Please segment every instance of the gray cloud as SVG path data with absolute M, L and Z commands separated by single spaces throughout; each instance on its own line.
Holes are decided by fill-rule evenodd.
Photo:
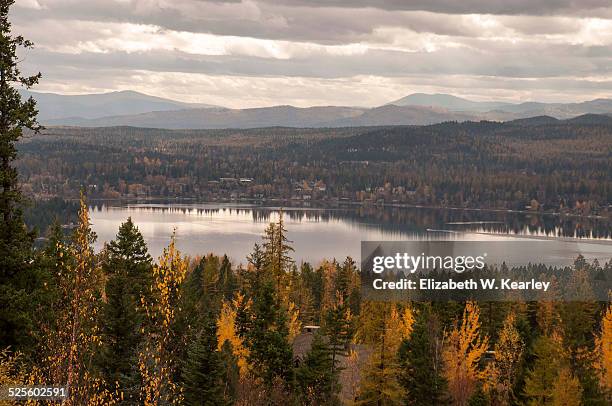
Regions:
M 429 11 L 439 13 L 466 14 L 546 15 L 567 14 L 610 7 L 610 3 L 606 0 L 463 0 L 459 1 L 453 0 L 356 0 L 347 1 L 339 0 L 280 0 L 285 4 L 321 7 L 340 7 L 353 8 L 366 7 L 390 10 Z M 278 0 L 266 0 L 276 4 Z
M 238 106 L 242 102 L 249 104 L 274 104 L 275 98 L 284 102 L 323 104 L 355 100 L 379 104 L 415 90 L 447 92 L 483 98 L 589 99 L 610 91 L 612 80 L 612 18 L 612 6 L 608 0 L 570 1 L 519 0 L 513 1 L 491 0 L 340 1 L 270 0 L 219 1 L 179 0 L 19 0 L 12 13 L 15 30 L 36 42 L 39 47 L 24 56 L 26 70 L 43 72 L 47 89 L 68 92 L 113 90 L 134 84 L 154 94 L 189 95 L 184 85 L 171 83 L 171 79 L 200 81 L 196 88 L 205 93 L 199 101 Z M 238 93 L 240 86 L 249 90 L 249 96 L 233 102 L 226 97 Z

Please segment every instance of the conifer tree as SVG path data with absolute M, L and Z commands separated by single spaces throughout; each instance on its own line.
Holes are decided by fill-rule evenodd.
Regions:
M 106 249 L 106 257 L 103 263 L 103 269 L 107 278 L 105 291 L 106 295 L 106 301 L 103 308 L 102 347 L 100 363 L 108 383 L 113 385 L 118 384 L 123 393 L 126 400 L 137 399 L 137 371 L 135 367 L 137 363 L 138 349 L 142 336 L 141 331 L 146 316 L 141 304 L 141 297 L 149 301 L 150 286 L 152 275 L 152 260 L 149 254 L 143 237 L 130 218 L 120 226 L 116 239 L 110 242 Z
M 429 403 L 438 405 L 443 404 L 445 400 L 446 382 L 441 372 L 440 345 L 437 338 L 437 324 L 429 306 L 427 306 L 417 313 L 413 330 L 409 337 L 402 342 L 399 351 L 399 358 L 401 370 L 398 378 L 405 391 L 405 405 L 421 405 Z
M 564 366 L 559 372 L 552 389 L 552 395 L 550 405 L 553 406 L 578 406 L 582 405 L 582 389 L 579 381 L 576 377 L 572 375 L 568 366 Z
M 497 341 L 495 345 L 495 358 L 493 362 L 488 365 L 485 374 L 486 378 L 485 389 L 489 396 L 499 405 L 509 405 L 514 400 L 513 387 L 514 387 L 522 358 L 524 349 L 524 344 L 519 332 L 516 327 L 516 315 L 511 311 L 507 316 L 505 320 Z
M 448 389 L 453 405 L 466 405 L 477 388 L 480 375 L 478 363 L 488 347 L 488 337 L 480 337 L 480 310 L 477 304 L 473 302 L 467 302 L 463 314 L 463 318 L 460 324 L 456 323 L 450 333 L 446 334 L 443 352 L 444 375 L 448 383 Z
M 541 405 L 550 404 L 553 396 L 553 389 L 559 376 L 559 371 L 569 366 L 569 359 L 563 347 L 562 337 L 558 333 L 554 332 L 549 336 L 544 335 L 537 338 L 533 346 L 533 354 L 535 358 L 533 366 L 528 372 L 525 382 L 524 395 L 529 405 Z
M 401 309 L 396 305 L 385 303 L 381 303 L 369 309 L 377 312 L 373 316 L 373 323 L 369 326 L 374 334 L 367 334 L 373 339 L 370 343 L 374 349 L 363 375 L 357 403 L 359 405 L 393 405 L 400 404 L 405 395 L 404 390 L 398 379 L 400 372 L 398 353 L 399 348 L 403 340 L 410 336 L 414 322 L 414 318 L 410 308 Z
M 255 377 L 264 383 L 266 390 L 272 391 L 281 381 L 286 388 L 292 385 L 293 380 L 292 357 L 292 350 L 289 340 L 289 326 L 288 311 L 289 307 L 288 292 L 282 282 L 287 276 L 288 265 L 293 262 L 288 256 L 288 252 L 292 250 L 283 236 L 285 231 L 280 220 L 279 224 L 271 223 L 266 231 L 263 254 L 255 245 L 255 250 L 249 258 L 252 269 L 248 276 L 249 280 L 244 291 L 245 299 L 240 304 L 236 317 L 237 330 L 248 352 L 247 360 Z
M 19 68 L 18 50 L 31 48 L 34 44 L 20 36 L 14 36 L 11 32 L 11 24 L 9 20 L 9 12 L 14 0 L 0 0 L 0 7 L 0 349 L 11 345 L 13 349 L 26 350 L 31 344 L 30 335 L 33 327 L 35 296 L 41 284 L 33 259 L 33 246 L 34 234 L 28 231 L 24 223 L 22 210 L 23 198 L 19 187 L 17 170 L 14 165 L 17 155 L 17 142 L 22 138 L 24 128 L 38 133 L 40 127 L 36 119 L 37 113 L 36 104 L 33 98 L 23 101 L 17 87 L 29 88 L 37 83 L 41 76 L 40 73 L 33 76 L 23 76 Z
M 312 343 L 311 348 L 305 358 L 296 371 L 296 380 L 300 395 L 301 400 L 303 404 L 330 405 L 340 404 L 337 395 L 340 388 L 338 384 L 339 371 L 334 366 L 330 348 L 324 341 L 321 334 L 315 334 Z
M 349 344 L 354 334 L 354 320 L 349 305 L 341 292 L 337 292 L 336 299 L 325 312 L 323 323 L 323 334 L 325 334 L 329 341 L 328 343 L 330 347 L 332 362 L 330 366 L 330 374 L 337 374 L 339 356 L 348 354 Z
M 223 363 L 223 368 L 225 372 L 224 381 L 224 398 L 236 399 L 238 391 L 237 390 L 240 383 L 240 368 L 238 364 L 238 358 L 235 354 L 231 342 L 226 340 L 220 347 L 221 358 Z
M 284 225 L 284 212 L 280 210 L 279 215 L 279 219 L 277 223 L 271 223 L 265 231 L 263 249 L 264 247 L 264 265 L 269 273 L 271 273 L 275 282 L 275 288 L 278 293 L 278 300 L 285 302 L 288 294 L 285 290 L 285 281 L 286 277 L 294 264 L 293 260 L 289 254 L 294 251 L 287 237 L 287 231 Z
M 203 323 L 203 327 L 196 335 L 187 352 L 187 357 L 182 373 L 184 404 L 196 406 L 210 406 L 231 405 L 232 399 L 226 391 L 225 381 L 227 377 L 226 365 L 222 354 L 218 350 L 215 319 L 210 319 Z
M 287 385 L 292 385 L 292 349 L 288 341 L 288 331 L 286 313 L 278 301 L 274 283 L 270 278 L 261 283 L 258 291 L 251 293 L 248 307 L 244 302 L 238 312 L 239 335 L 243 338 L 248 350 L 248 360 L 256 376 L 262 380 L 266 387 L 270 390 L 279 379 Z
M 237 287 L 237 283 L 235 275 L 228 257 L 224 255 L 221 261 L 219 272 L 219 281 L 221 288 L 223 299 L 227 300 L 231 300 Z

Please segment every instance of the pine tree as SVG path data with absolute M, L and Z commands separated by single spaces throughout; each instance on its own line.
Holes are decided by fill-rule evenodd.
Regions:
M 348 355 L 349 345 L 354 333 L 354 320 L 348 304 L 341 292 L 337 292 L 336 299 L 325 312 L 323 322 L 323 333 L 328 338 L 331 351 L 332 362 L 330 366 L 330 373 L 333 375 L 337 373 L 338 367 L 339 357 Z
M 231 300 L 237 287 L 237 283 L 235 275 L 228 257 L 224 255 L 221 261 L 219 272 L 219 281 L 223 297 L 226 300 Z
M 399 358 L 401 370 L 398 378 L 406 394 L 404 402 L 408 405 L 434 404 L 439 405 L 444 404 L 446 387 L 446 382 L 441 373 L 440 346 L 437 339 L 437 324 L 430 307 L 426 306 L 417 314 L 413 330 L 408 339 L 403 341 L 399 350 Z
M 445 337 L 445 342 L 442 356 L 444 364 L 444 375 L 448 383 L 448 390 L 454 405 L 466 405 L 477 388 L 480 374 L 478 367 L 481 358 L 488 346 L 488 337 L 480 337 L 480 310 L 477 304 L 473 302 L 467 302 L 465 307 L 461 324 L 456 324 L 450 332 Z
M 20 36 L 12 36 L 9 12 L 14 0 L 0 0 L 0 7 L 0 348 L 11 347 L 18 350 L 25 350 L 32 345 L 30 334 L 32 330 L 36 300 L 34 296 L 41 284 L 33 259 L 33 248 L 34 233 L 28 231 L 24 223 L 22 210 L 23 198 L 19 187 L 17 170 L 14 165 L 17 155 L 16 143 L 22 138 L 24 129 L 29 129 L 37 133 L 40 129 L 36 119 L 37 113 L 35 101 L 30 97 L 27 101 L 23 101 L 17 87 L 29 88 L 37 83 L 41 75 L 22 76 L 19 67 L 18 48 L 31 48 L 34 44 Z
M 337 395 L 340 388 L 338 384 L 339 370 L 333 366 L 334 360 L 332 359 L 330 347 L 325 342 L 320 334 L 315 334 L 310 350 L 304 360 L 296 370 L 296 381 L 299 389 L 301 401 L 305 404 L 328 405 L 333 405 L 340 404 Z
M 288 329 L 285 311 L 279 303 L 273 281 L 269 279 L 263 282 L 257 292 L 251 292 L 250 305 L 242 304 L 237 316 L 240 336 L 243 340 L 248 350 L 248 361 L 257 377 L 261 378 L 266 387 L 270 389 L 280 380 L 289 386 L 292 381 L 292 349 L 288 341 Z
M 122 224 L 115 240 L 110 242 L 106 250 L 106 258 L 103 263 L 103 269 L 107 277 L 106 288 L 106 302 L 103 309 L 102 344 L 100 364 L 108 382 L 113 385 L 118 384 L 123 393 L 126 400 L 137 399 L 137 376 L 135 367 L 138 354 L 137 350 L 142 338 L 141 331 L 146 316 L 141 304 L 141 298 L 149 299 L 149 290 L 152 274 L 152 259 L 148 253 L 146 244 L 141 234 L 130 218 Z
M 291 243 L 286 236 L 287 231 L 284 225 L 284 214 L 281 208 L 279 215 L 279 219 L 277 223 L 271 223 L 265 231 L 263 249 L 264 247 L 264 265 L 267 271 L 273 276 L 275 283 L 275 288 L 278 293 L 278 300 L 286 302 L 288 292 L 285 291 L 285 283 L 286 277 L 294 263 L 290 255 L 294 250 L 290 244 Z
M 226 340 L 220 347 L 219 352 L 220 350 L 221 357 L 223 364 L 223 368 L 225 372 L 224 381 L 224 394 L 225 398 L 236 399 L 238 391 L 237 390 L 240 383 L 240 368 L 238 364 L 238 358 L 235 354 L 231 342 Z
M 292 357 L 292 350 L 289 340 L 288 309 L 289 305 L 287 288 L 280 282 L 287 277 L 287 271 L 290 260 L 285 258 L 290 249 L 285 245 L 286 241 L 278 231 L 277 224 L 271 223 L 266 232 L 263 254 L 257 245 L 249 260 L 252 264 L 247 276 L 248 280 L 244 290 L 245 299 L 241 302 L 236 315 L 236 322 L 238 334 L 242 340 L 248 352 L 247 359 L 255 378 L 262 380 L 269 395 L 273 391 L 283 390 L 292 385 L 293 380 Z M 280 381 L 285 388 L 278 387 Z
M 218 350 L 215 321 L 212 319 L 205 322 L 203 328 L 195 337 L 189 348 L 182 372 L 184 404 L 196 406 L 209 406 L 230 405 L 232 401 L 230 393 L 226 393 L 225 381 L 227 377 L 226 365 L 222 354 Z

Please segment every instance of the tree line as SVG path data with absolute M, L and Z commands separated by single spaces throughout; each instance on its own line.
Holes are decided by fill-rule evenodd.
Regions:
M 446 207 L 487 208 L 557 212 L 582 215 L 609 215 L 612 198 L 610 174 L 612 170 L 612 127 L 608 125 L 564 122 L 554 124 L 519 126 L 508 123 L 446 123 L 421 127 L 400 127 L 302 130 L 273 128 L 230 132 L 215 130 L 181 131 L 113 128 L 50 128 L 42 135 L 24 140 L 19 144 L 21 180 L 26 191 L 35 196 L 57 196 L 77 198 L 81 185 L 87 185 L 89 196 L 108 198 L 131 197 L 186 197 L 204 199 L 285 199 L 321 201 L 347 200 L 365 203 L 397 203 Z M 247 184 L 220 181 L 222 178 L 253 179 Z

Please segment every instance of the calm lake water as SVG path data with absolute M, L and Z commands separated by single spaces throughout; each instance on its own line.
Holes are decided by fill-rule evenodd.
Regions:
M 306 261 L 317 264 L 324 258 L 343 260 L 347 255 L 359 260 L 361 241 L 396 241 L 416 239 L 501 240 L 528 239 L 549 241 L 544 252 L 537 251 L 532 262 L 537 262 L 539 254 L 548 259 L 555 258 L 555 263 L 570 263 L 580 253 L 588 259 L 598 258 L 602 262 L 612 259 L 612 229 L 609 221 L 602 219 L 581 219 L 573 217 L 545 216 L 522 213 L 414 208 L 359 208 L 342 209 L 284 208 L 284 217 L 288 235 L 295 249 L 294 258 L 297 262 Z M 136 204 L 116 206 L 92 205 L 91 210 L 93 228 L 99 237 L 95 248 L 100 249 L 104 243 L 114 239 L 120 224 L 130 216 L 145 237 L 152 255 L 157 258 L 169 242 L 172 233 L 176 232 L 177 247 L 185 254 L 193 256 L 211 253 L 226 254 L 236 263 L 244 263 L 254 244 L 262 241 L 262 233 L 269 223 L 278 219 L 279 207 L 211 203 L 207 204 Z

